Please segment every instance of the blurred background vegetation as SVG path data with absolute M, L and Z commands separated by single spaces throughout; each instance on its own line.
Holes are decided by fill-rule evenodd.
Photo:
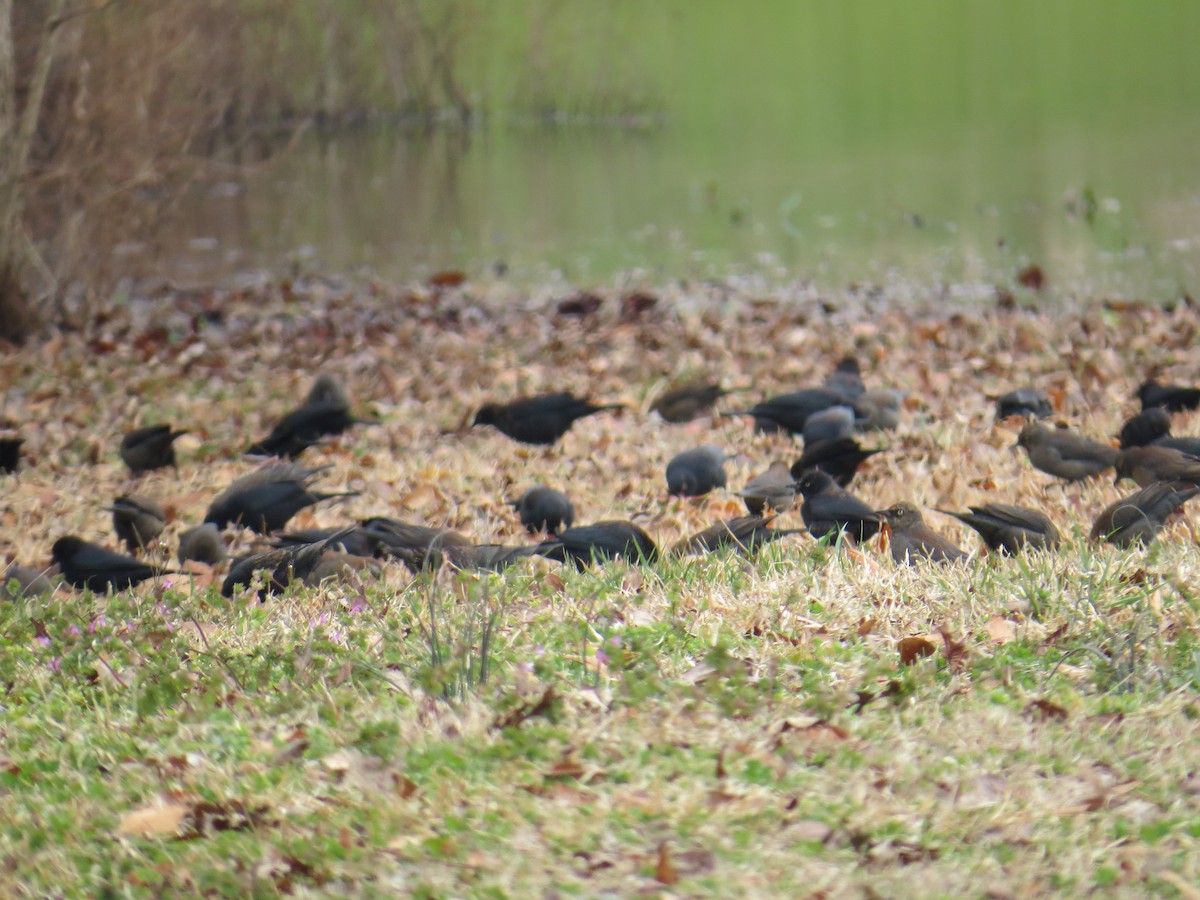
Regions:
M 211 279 L 245 266 L 276 265 L 306 246 L 319 262 L 343 269 L 364 265 L 396 277 L 440 267 L 489 265 L 538 274 L 538 262 L 570 278 L 602 278 L 628 268 L 706 276 L 729 264 L 785 265 L 835 282 L 934 267 L 942 279 L 977 279 L 986 267 L 1041 262 L 1084 272 L 1111 260 L 1138 275 L 1131 290 L 1183 292 L 1195 273 L 1197 169 L 1192 162 L 1200 131 L 1200 64 L 1189 43 L 1200 30 L 1200 6 L 1186 1 L 960 0 L 769 0 L 747 5 L 701 0 L 97 0 L 61 28 L 28 173 L 26 226 L 38 250 L 26 282 L 64 315 L 110 293 L 118 278 L 149 273 Z M 14 13 L 19 105 L 53 0 L 16 0 Z M 1181 242 L 1171 259 L 1149 258 L 1168 235 Z

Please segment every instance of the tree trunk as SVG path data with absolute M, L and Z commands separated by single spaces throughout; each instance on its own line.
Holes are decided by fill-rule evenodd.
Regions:
M 26 282 L 27 261 L 32 248 L 24 228 L 25 197 L 28 162 L 53 58 L 54 38 L 62 22 L 61 15 L 65 0 L 51 0 L 35 57 L 34 68 L 28 83 L 25 107 L 18 113 L 16 100 L 17 84 L 12 0 L 0 0 L 0 338 L 20 342 L 30 336 L 41 323 L 41 314 Z

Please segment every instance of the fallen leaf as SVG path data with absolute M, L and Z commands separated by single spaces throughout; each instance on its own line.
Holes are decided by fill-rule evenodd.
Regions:
M 118 830 L 121 834 L 143 838 L 170 836 L 179 836 L 180 827 L 189 809 L 187 805 L 176 803 L 140 809 L 125 815 L 118 826 Z
M 898 647 L 902 665 L 910 665 L 920 658 L 934 654 L 937 648 L 933 642 L 925 637 L 912 636 L 899 640 Z
M 1035 699 L 1026 706 L 1025 712 L 1028 717 L 1043 721 L 1051 720 L 1064 721 L 1068 718 L 1068 713 L 1063 707 L 1043 699 Z
M 672 886 L 678 883 L 679 875 L 671 859 L 668 843 L 664 842 L 659 845 L 657 865 L 655 871 L 655 880 L 664 885 Z
M 800 820 L 788 826 L 789 836 L 801 842 L 825 843 L 832 834 L 832 828 L 825 823 L 815 820 Z
M 1015 623 L 998 615 L 993 615 L 987 624 L 987 629 L 990 640 L 995 643 L 1000 644 L 1006 643 L 1015 639 L 1016 635 L 1016 628 Z

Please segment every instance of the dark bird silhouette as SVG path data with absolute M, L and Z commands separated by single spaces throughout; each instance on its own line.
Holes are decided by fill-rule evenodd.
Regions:
M 286 414 L 273 428 L 267 437 L 250 446 L 246 452 L 251 455 L 284 457 L 294 459 L 325 437 L 340 435 L 354 425 L 363 423 L 354 418 L 348 409 L 338 403 L 308 403 Z
M 1137 395 L 1142 405 L 1143 410 L 1155 407 L 1163 407 L 1170 412 L 1179 412 L 1196 409 L 1200 404 L 1200 388 L 1171 384 L 1165 384 L 1150 378 L 1138 388 Z
M 0 578 L 0 601 L 20 597 L 27 598 L 41 596 L 53 592 L 53 585 L 50 579 L 54 569 L 38 569 L 11 563 Z
M 723 449 L 707 444 L 678 453 L 666 466 L 666 478 L 668 493 L 672 496 L 695 497 L 702 496 L 717 488 L 726 487 L 727 478 L 724 466 L 726 455 Z
M 944 536 L 936 532 L 925 523 L 920 511 L 910 503 L 899 503 L 885 510 L 877 511 L 890 531 L 890 552 L 895 562 L 911 565 L 921 558 L 941 563 L 959 561 L 967 558 L 968 554 L 955 546 Z
M 802 434 L 806 420 L 812 415 L 833 406 L 844 405 L 847 399 L 840 392 L 826 388 L 811 388 L 772 397 L 758 403 L 748 409 L 723 413 L 727 417 L 744 416 L 753 417 L 757 431 L 765 433 L 786 432 L 795 435 Z
M 569 393 L 555 393 L 520 399 L 508 404 L 486 404 L 476 413 L 473 424 L 477 426 L 491 425 L 509 437 L 523 443 L 539 445 L 551 445 L 563 436 L 577 420 L 605 410 L 622 409 L 622 404 L 597 405 L 588 400 L 575 397 Z
M 538 545 L 521 546 L 493 544 L 474 544 L 438 546 L 436 542 L 426 549 L 416 548 L 394 552 L 414 574 L 424 570 L 435 569 L 445 564 L 455 569 L 499 572 L 520 560 L 538 554 Z
M 320 562 L 326 548 L 356 530 L 358 526 L 347 526 L 314 543 L 300 544 L 249 554 L 235 559 L 221 587 L 222 596 L 232 597 L 238 587 L 246 587 L 252 584 L 255 572 L 264 571 L 270 573 L 258 593 L 260 601 L 273 594 L 284 592 L 293 580 L 305 580 Z
M 512 503 L 523 526 L 530 533 L 554 533 L 572 525 L 575 519 L 575 510 L 568 496 L 564 493 L 544 485 L 535 485 L 524 492 L 519 499 Z
M 400 559 L 414 572 L 426 567 L 438 567 L 445 558 L 455 565 L 455 559 L 466 562 L 460 568 L 472 568 L 472 564 L 466 557 L 475 544 L 463 535 L 450 529 L 425 526 L 386 517 L 374 517 L 363 521 L 362 529 L 376 544 L 378 553 Z
M 800 533 L 802 529 L 774 529 L 769 527 L 775 516 L 752 515 L 728 519 L 716 523 L 676 543 L 672 548 L 672 553 L 679 555 L 710 553 L 727 546 L 734 546 L 744 553 L 751 552 L 765 544 L 789 535 Z
M 15 436 L 0 437 L 0 473 L 8 474 L 16 471 L 19 464 L 21 447 L 24 442 L 23 438 Z
M 652 562 L 657 558 L 658 552 L 655 543 L 641 528 L 629 521 L 617 520 L 607 520 L 584 526 L 578 526 L 566 529 L 553 538 L 538 544 L 534 552 L 551 559 L 565 563 L 569 561 L 581 569 L 593 562 L 621 557 L 633 562 Z
M 800 512 L 808 529 L 815 538 L 834 536 L 843 531 L 857 543 L 868 541 L 878 532 L 882 519 L 872 508 L 839 486 L 830 475 L 818 469 L 810 469 L 801 476 L 797 483 L 797 487 L 804 497 Z
M 1037 511 L 1018 506 L 999 503 L 989 503 L 970 507 L 968 512 L 964 513 L 941 509 L 937 511 L 957 518 L 980 534 L 989 550 L 1015 555 L 1025 548 L 1048 549 L 1055 547 L 1059 540 L 1059 533 L 1048 517 Z
M 1171 448 L 1193 456 L 1200 456 L 1200 437 L 1176 437 L 1171 435 L 1171 416 L 1164 407 L 1151 407 L 1129 418 L 1123 425 L 1119 434 L 1120 449 L 1125 450 L 1133 447 L 1154 445 Z
M 1053 412 L 1051 401 L 1045 393 L 1032 387 L 1026 387 L 1009 392 L 996 399 L 996 417 L 998 421 L 1013 417 L 1044 419 L 1050 417 Z
M 372 557 L 355 555 L 336 551 L 326 548 L 318 562 L 304 579 L 305 584 L 316 586 L 330 578 L 342 583 L 354 583 L 355 579 L 360 579 L 365 576 L 379 576 L 384 570 L 379 561 Z
M 327 373 L 321 373 L 315 380 L 306 397 L 303 405 L 309 406 L 325 404 L 336 405 L 348 410 L 352 407 L 349 395 L 340 381 L 335 377 Z
M 679 424 L 691 421 L 712 408 L 714 404 L 729 392 L 715 383 L 699 383 L 681 387 L 665 392 L 655 400 L 650 409 L 669 423 Z
M 234 523 L 259 533 L 267 534 L 282 529 L 291 518 L 302 509 L 328 499 L 358 495 L 356 491 L 327 493 L 310 490 L 310 480 L 324 468 L 312 469 L 293 463 L 280 463 L 266 466 L 237 480 L 211 503 L 204 520 L 222 529 Z
M 122 440 L 119 452 L 121 458 L 135 476 L 164 467 L 174 467 L 176 463 L 173 442 L 179 437 L 187 433 L 185 430 L 173 430 L 167 425 L 154 425 L 136 429 L 125 434 Z
M 875 388 L 865 392 L 854 401 L 857 428 L 862 431 L 873 430 L 893 430 L 899 425 L 902 396 L 901 392 L 895 390 Z
M 849 406 L 840 405 L 827 408 L 808 417 L 801 433 L 806 446 L 819 441 L 832 441 L 850 437 L 855 432 L 856 418 L 854 409 Z
M 854 438 L 844 438 L 836 441 L 819 442 L 806 446 L 800 459 L 793 464 L 790 471 L 794 478 L 799 479 L 807 470 L 815 468 L 827 473 L 839 484 L 843 486 L 848 485 L 853 479 L 861 463 L 882 451 L 878 449 L 863 449 Z
M 1118 451 L 1109 445 L 1092 440 L 1066 429 L 1052 429 L 1034 421 L 1023 426 L 1016 444 L 1027 451 L 1031 464 L 1037 469 L 1068 481 L 1075 481 L 1098 475 L 1115 465 Z
M 59 567 L 67 583 L 78 589 L 85 589 L 98 593 L 123 590 L 153 577 L 173 573 L 160 567 L 144 563 L 134 558 L 85 541 L 75 536 L 67 536 L 57 539 L 52 548 L 52 559 Z
M 865 393 L 866 388 L 862 379 L 860 366 L 855 358 L 848 356 L 840 360 L 833 371 L 824 381 L 823 387 L 838 392 L 849 401 L 853 401 Z
M 185 530 L 179 537 L 178 559 L 181 564 L 191 560 L 213 566 L 218 565 L 226 559 L 226 548 L 222 535 L 214 524 L 202 524 Z
M 1167 517 L 1177 509 L 1200 492 L 1200 488 L 1187 483 L 1155 482 L 1132 495 L 1118 500 L 1104 509 L 1095 520 L 1089 536 L 1092 541 L 1104 541 L 1123 547 L 1152 542 L 1161 530 Z
M 785 462 L 773 462 L 767 470 L 751 479 L 739 494 L 743 499 L 749 513 L 753 516 L 762 516 L 766 510 L 785 512 L 794 505 L 797 491 L 794 477 L 790 474 L 788 466 Z
M 1193 484 L 1200 484 L 1200 459 L 1168 447 L 1152 445 L 1141 447 L 1134 447 L 1120 451 L 1115 464 L 1116 474 L 1114 485 L 1125 478 L 1130 478 L 1143 487 L 1158 481 L 1182 481 Z
M 165 512 L 157 502 L 149 498 L 135 494 L 128 494 L 117 498 L 109 509 L 112 513 L 114 529 L 119 540 L 124 543 L 130 553 L 135 553 L 148 547 L 163 532 L 165 525 Z
M 350 528 L 340 526 L 336 527 L 303 529 L 276 535 L 271 544 L 278 549 L 317 543 L 330 539 L 335 539 L 327 546 L 328 551 L 339 550 L 347 555 L 361 557 L 374 557 L 379 549 L 380 539 L 366 529 L 358 526 Z

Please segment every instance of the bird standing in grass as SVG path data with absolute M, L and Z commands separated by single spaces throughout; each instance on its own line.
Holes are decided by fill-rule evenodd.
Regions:
M 357 491 L 337 492 L 318 492 L 310 489 L 311 479 L 325 468 L 309 468 L 293 463 L 280 463 L 266 466 L 237 480 L 214 499 L 207 512 L 204 521 L 223 528 L 231 524 L 237 524 L 259 533 L 266 534 L 282 529 L 291 518 L 302 509 L 328 499 L 358 495 Z
M 154 577 L 172 573 L 164 569 L 85 541 L 75 536 L 64 536 L 55 541 L 52 550 L 53 561 L 58 565 L 67 583 L 78 589 L 87 589 L 99 594 L 109 590 L 120 591 Z
M 926 524 L 919 510 L 910 503 L 900 503 L 877 513 L 889 529 L 890 552 L 895 561 L 902 564 L 912 564 L 921 559 L 939 563 L 951 563 L 966 559 L 968 555 Z
M 535 485 L 524 492 L 520 498 L 512 503 L 522 524 L 529 533 L 554 533 L 572 525 L 575 519 L 575 510 L 568 496 L 564 493 L 544 485 Z
M 594 562 L 617 558 L 623 558 L 633 562 L 653 562 L 658 556 L 657 546 L 647 533 L 631 522 L 622 520 L 607 520 L 588 525 L 569 528 L 554 537 L 538 545 L 535 552 L 541 555 L 564 563 L 570 561 L 581 569 Z
M 176 439 L 188 432 L 181 430 L 173 430 L 169 425 L 154 425 L 136 429 L 125 434 L 122 440 L 119 452 L 121 458 L 135 476 L 161 468 L 175 467 L 176 461 L 173 444 Z
M 797 491 L 795 481 L 786 462 L 773 462 L 766 471 L 752 478 L 738 494 L 743 500 L 750 515 L 763 515 L 766 510 L 784 512 L 792 508 L 795 502 Z
M 149 498 L 135 494 L 128 494 L 117 498 L 109 509 L 113 515 L 114 529 L 119 540 L 123 542 L 130 553 L 135 553 L 148 547 L 163 532 L 165 525 L 165 512 L 157 502 Z
M 998 503 L 988 503 L 969 507 L 969 512 L 963 513 L 939 509 L 938 511 L 957 518 L 980 534 L 989 550 L 1015 555 L 1025 548 L 1048 549 L 1055 547 L 1059 540 L 1059 533 L 1048 517 L 1037 511 L 1018 506 Z
M 857 543 L 868 541 L 878 532 L 882 521 L 879 515 L 868 505 L 842 488 L 826 473 L 816 468 L 804 473 L 796 484 L 804 498 L 800 511 L 808 530 L 818 539 L 844 532 Z
M 564 392 L 525 398 L 506 404 L 489 403 L 481 407 L 476 414 L 472 423 L 476 426 L 490 425 L 509 437 L 523 443 L 538 445 L 551 445 L 564 435 L 576 421 L 602 411 L 624 408 L 622 404 L 596 404 Z
M 1122 547 L 1151 543 L 1157 536 L 1169 515 L 1200 492 L 1200 488 L 1188 483 L 1155 482 L 1132 495 L 1119 499 L 1104 509 L 1095 520 L 1089 536 L 1092 541 L 1104 541 Z
M 1022 428 L 1016 445 L 1025 449 L 1033 466 L 1042 471 L 1068 481 L 1075 481 L 1096 476 L 1113 467 L 1116 463 L 1118 452 L 1116 448 L 1090 439 L 1066 429 L 1052 429 L 1035 422 L 1029 422 Z
M 716 489 L 726 487 L 727 479 L 724 464 L 726 457 L 724 450 L 714 445 L 707 444 L 678 453 L 666 466 L 666 479 L 668 492 L 671 496 L 694 497 L 702 496 Z

